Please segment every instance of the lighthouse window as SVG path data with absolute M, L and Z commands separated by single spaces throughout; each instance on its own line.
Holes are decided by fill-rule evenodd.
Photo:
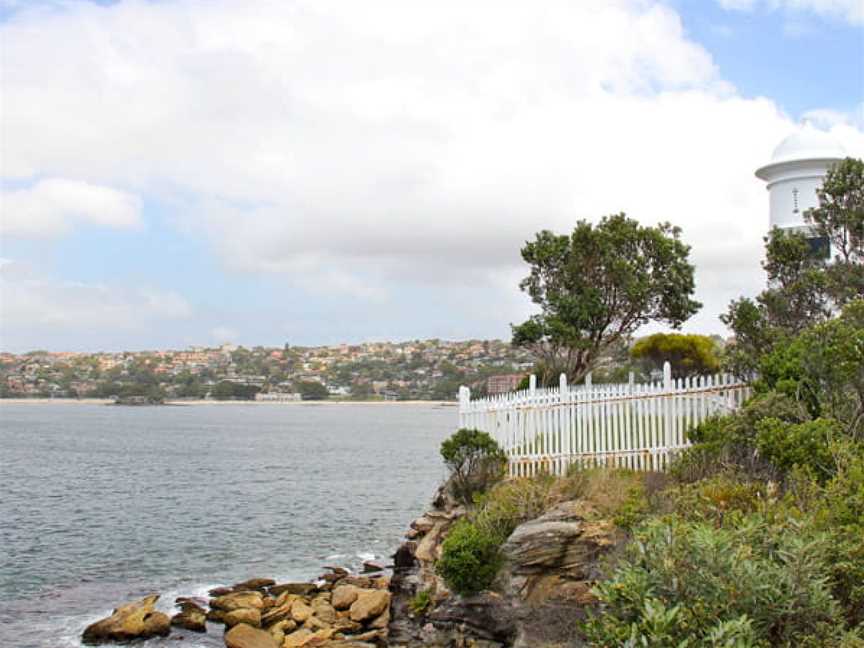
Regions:
M 799 191 L 797 187 L 792 189 L 793 201 L 793 213 L 799 213 L 799 209 L 798 198 Z

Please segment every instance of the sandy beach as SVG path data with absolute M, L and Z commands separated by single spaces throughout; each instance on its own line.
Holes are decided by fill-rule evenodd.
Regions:
M 375 406 L 420 406 L 455 407 L 458 403 L 454 401 L 432 401 L 420 400 L 398 401 L 352 401 L 348 400 L 304 401 L 289 401 L 205 400 L 171 400 L 164 402 L 165 406 L 226 406 L 249 405 L 270 407 L 291 406 L 341 406 L 352 405 Z M 112 405 L 115 401 L 108 399 L 86 398 L 82 399 L 62 398 L 53 399 L 49 398 L 11 398 L 9 399 L 0 399 L 0 407 L 13 404 L 18 405 Z

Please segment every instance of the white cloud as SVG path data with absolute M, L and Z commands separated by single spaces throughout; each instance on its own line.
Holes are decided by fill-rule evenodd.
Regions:
M 87 223 L 110 227 L 127 228 L 140 226 L 141 200 L 134 195 L 108 187 L 79 181 L 56 178 L 40 180 L 28 187 L 0 192 L 0 233 L 15 236 L 53 236 L 67 232 L 77 223 Z
M 126 1 L 106 8 L 72 3 L 60 12 L 18 13 L 1 31 L 8 64 L 3 71 L 4 170 L 9 178 L 77 177 L 102 186 L 118 186 L 177 205 L 176 221 L 191 236 L 206 238 L 230 270 L 279 274 L 310 292 L 336 292 L 379 302 L 451 286 L 477 286 L 472 308 L 499 313 L 501 322 L 518 320 L 528 309 L 524 301 L 502 300 L 502 289 L 517 291 L 512 277 L 520 275 L 519 246 L 541 227 L 568 231 L 577 220 L 623 210 L 645 222 L 668 220 L 682 226 L 698 267 L 698 296 L 707 306 L 693 325 L 718 331 L 716 316 L 730 298 L 761 286 L 761 237 L 767 226 L 767 194 L 752 174 L 794 125 L 769 99 L 741 97 L 719 74 L 707 51 L 687 38 L 675 11 L 646 0 L 529 3 L 494 1 L 420 3 L 403 0 L 260 2 L 178 0 L 160 3 Z M 850 151 L 864 151 L 864 137 L 855 126 L 836 124 Z
M 0 265 L 0 308 L 4 337 L 11 331 L 26 329 L 59 332 L 89 331 L 104 332 L 119 329 L 126 331 L 143 331 L 154 324 L 189 318 L 192 314 L 192 308 L 184 298 L 175 292 L 143 288 L 128 289 L 106 284 L 69 281 L 43 276 L 25 265 L 6 259 Z
M 751 11 L 760 6 L 764 6 L 768 10 L 784 9 L 794 11 L 802 11 L 833 18 L 839 18 L 854 24 L 864 24 L 864 4 L 859 0 L 717 0 L 722 7 L 730 10 Z

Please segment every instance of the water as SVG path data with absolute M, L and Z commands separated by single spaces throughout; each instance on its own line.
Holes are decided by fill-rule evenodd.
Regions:
M 444 475 L 437 448 L 456 425 L 455 409 L 430 405 L 246 405 L 130 408 L 93 405 L 4 405 L 0 406 L 0 645 L 16 648 L 76 647 L 82 629 L 120 603 L 153 591 L 162 593 L 160 608 L 169 612 L 174 596 L 202 594 L 212 586 L 260 576 L 286 580 L 315 578 L 324 564 L 358 565 L 364 558 L 386 559 L 398 544 L 408 522 L 424 509 Z M 174 631 L 171 639 L 150 641 L 142 646 L 177 646 L 172 639 L 182 633 L 186 648 L 223 646 L 220 627 L 212 625 L 206 636 Z

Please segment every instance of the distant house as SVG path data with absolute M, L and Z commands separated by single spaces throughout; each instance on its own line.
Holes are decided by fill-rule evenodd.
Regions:
M 489 377 L 486 382 L 486 388 L 487 394 L 492 395 L 515 391 L 524 376 L 521 374 L 504 374 Z
M 300 401 L 302 399 L 301 394 L 297 393 L 282 392 L 262 393 L 260 392 L 255 395 L 255 401 L 276 402 Z

